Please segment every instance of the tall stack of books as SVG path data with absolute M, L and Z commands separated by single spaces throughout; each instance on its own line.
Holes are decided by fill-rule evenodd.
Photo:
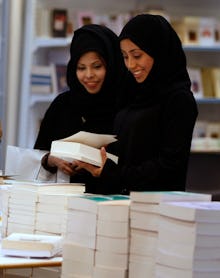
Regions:
M 9 203 L 8 205 L 9 209 L 7 228 L 7 236 L 14 232 L 34 233 L 35 231 L 35 223 L 36 207 L 38 200 L 38 187 L 31 185 L 24 186 L 22 185 L 11 186 L 10 190 Z
M 128 196 L 113 196 L 91 195 L 85 195 L 82 197 L 75 197 L 68 199 L 67 227 L 63 249 L 63 254 L 62 277 L 67 277 L 68 272 L 76 276 L 100 278 L 103 277 L 121 277 L 125 278 L 127 274 L 128 262 L 129 236 L 129 207 L 130 201 Z
M 54 192 L 48 193 L 40 192 L 38 196 L 38 201 L 36 209 L 36 215 L 35 232 L 40 234 L 44 233 L 54 235 L 60 235 L 65 233 L 66 225 L 66 221 L 65 223 L 66 218 L 65 216 L 67 212 L 67 203 L 69 196 L 75 195 L 78 196 L 83 194 L 81 190 L 74 192 L 73 191 L 74 186 L 68 188 L 63 187 L 62 192 Z
M 159 228 L 158 246 L 156 270 L 156 277 L 166 278 L 167 277 L 171 278 L 182 277 L 196 277 L 200 278 L 207 277 L 220 277 L 220 202 L 169 202 L 161 204 L 160 209 L 161 218 Z
M 161 203 L 173 200 L 178 202 L 186 200 L 195 201 L 211 201 L 211 195 L 206 194 L 202 194 L 183 192 L 131 192 L 130 195 L 131 200 L 130 209 L 130 232 L 131 236 L 130 243 L 129 266 L 129 278 L 144 277 L 155 277 L 155 270 L 159 227 L 160 219 L 159 208 Z
M 59 211 L 56 210 L 51 207 L 49 208 L 50 203 L 54 204 L 52 199 L 56 199 L 57 203 L 64 207 L 65 205 L 63 201 L 66 195 L 83 193 L 84 189 L 84 186 L 65 183 L 45 183 L 33 182 L 11 181 L 11 184 L 5 193 L 5 201 L 3 204 L 3 212 L 4 210 L 3 218 L 4 236 L 9 236 L 12 232 L 23 233 L 31 233 L 58 234 L 62 234 L 63 225 L 58 228 L 55 224 L 58 220 Z M 42 205 L 43 206 L 49 210 L 43 212 Z M 54 225 L 50 222 L 53 217 Z M 45 198 L 47 202 L 47 207 L 45 207 Z M 56 206 L 59 210 L 59 205 Z M 43 194 L 49 194 L 46 196 Z M 49 222 L 52 225 L 48 225 Z

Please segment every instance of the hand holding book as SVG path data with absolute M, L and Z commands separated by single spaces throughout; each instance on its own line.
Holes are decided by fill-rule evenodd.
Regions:
M 117 141 L 114 135 L 102 134 L 98 134 L 81 131 L 67 138 L 62 139 L 58 140 L 52 142 L 50 153 L 52 156 L 57 157 L 72 163 L 74 160 L 78 160 L 97 166 L 102 167 L 103 161 L 102 155 L 100 153 L 100 148 L 113 142 Z M 105 156 L 117 163 L 118 157 L 112 154 L 105 152 Z
M 98 167 L 88 163 L 80 161 L 76 161 L 75 163 L 78 167 L 76 168 L 77 170 L 84 169 L 89 172 L 95 177 L 99 177 L 101 174 L 103 168 L 107 159 L 107 155 L 106 151 L 104 147 L 102 147 L 100 151 L 102 160 L 102 163 L 100 167 Z

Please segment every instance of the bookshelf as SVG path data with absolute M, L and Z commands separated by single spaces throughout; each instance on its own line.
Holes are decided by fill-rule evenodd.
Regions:
M 62 38 L 42 36 L 38 37 L 36 33 L 36 23 L 37 9 L 40 7 L 44 9 L 63 8 L 68 9 L 69 20 L 73 22 L 73 29 L 77 28 L 76 15 L 80 12 L 91 12 L 99 14 L 113 14 L 133 12 L 143 12 L 150 6 L 165 8 L 164 9 L 171 18 L 186 15 L 212 17 L 218 17 L 218 12 L 220 5 L 219 0 L 210 0 L 208 3 L 204 0 L 197 0 L 193 1 L 187 0 L 181 1 L 167 0 L 162 3 L 158 0 L 151 0 L 147 3 L 143 0 L 132 0 L 128 1 L 118 0 L 112 0 L 111 3 L 106 0 L 97 0 L 93 1 L 85 0 L 78 0 L 74 1 L 68 0 L 59 1 L 53 0 L 31 0 L 25 1 L 24 26 L 24 42 L 22 68 L 20 107 L 19 108 L 21 112 L 18 121 L 18 145 L 22 147 L 33 147 L 39 126 L 39 121 L 52 100 L 56 97 L 57 92 L 53 92 L 49 95 L 36 94 L 32 95 L 30 92 L 30 70 L 33 63 L 47 64 L 49 55 L 51 51 L 57 51 L 59 59 L 63 59 L 64 62 L 68 60 L 68 53 L 72 35 Z M 196 66 L 200 67 L 205 66 L 220 66 L 220 45 L 210 46 L 194 46 L 184 45 L 184 49 L 187 57 L 188 65 Z M 206 98 L 202 99 L 198 99 L 199 115 L 198 120 L 203 119 L 215 121 L 220 121 L 219 108 L 220 110 L 220 99 Z

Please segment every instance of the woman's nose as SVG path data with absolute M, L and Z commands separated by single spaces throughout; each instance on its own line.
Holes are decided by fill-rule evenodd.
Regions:
M 134 59 L 130 58 L 128 58 L 127 63 L 127 68 L 130 69 L 134 68 L 135 67 L 135 63 Z
M 93 70 L 89 69 L 87 69 L 86 72 L 86 77 L 89 78 L 93 76 L 94 75 Z

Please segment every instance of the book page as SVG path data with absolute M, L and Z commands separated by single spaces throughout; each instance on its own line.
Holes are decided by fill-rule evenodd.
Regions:
M 103 146 L 107 145 L 118 140 L 114 137 L 116 137 L 116 135 L 106 134 L 99 134 L 82 131 L 79 132 L 61 140 L 61 141 L 74 142 L 75 142 L 87 145 L 95 148 L 99 148 Z

